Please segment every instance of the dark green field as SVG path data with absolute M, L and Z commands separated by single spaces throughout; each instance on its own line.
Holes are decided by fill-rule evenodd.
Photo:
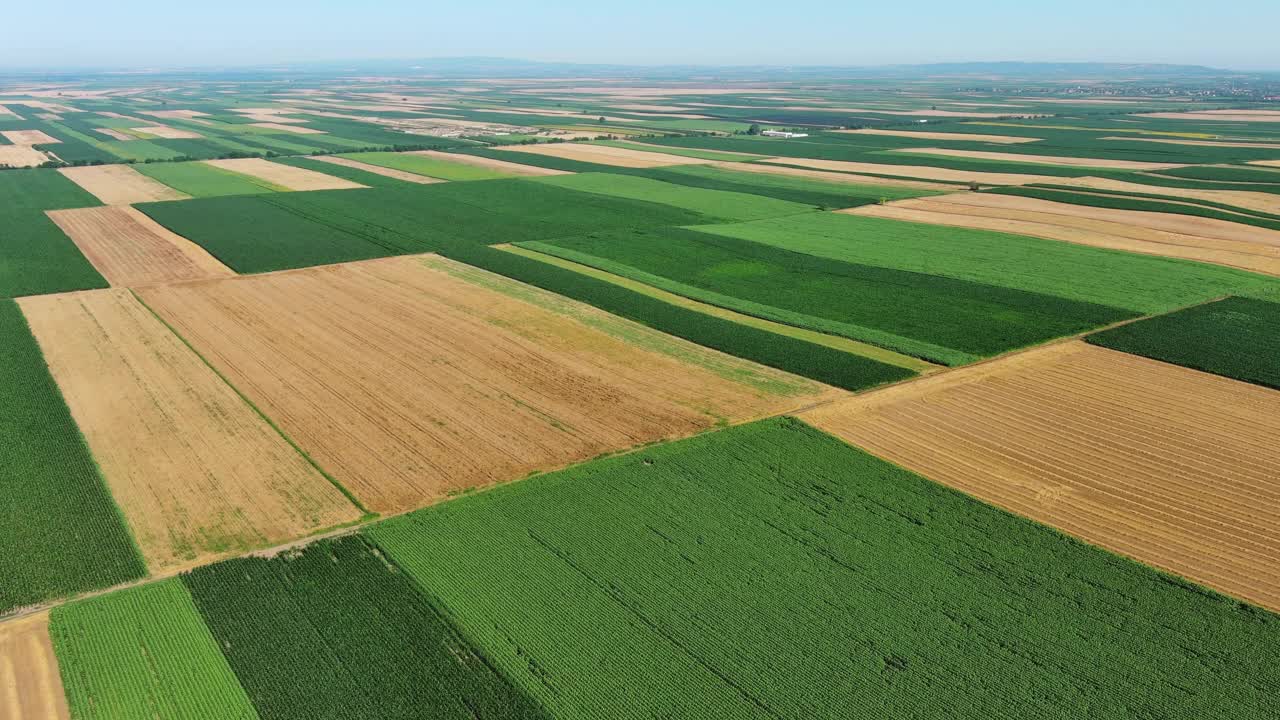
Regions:
M 507 683 L 450 625 L 445 616 L 420 595 L 411 581 L 358 536 L 316 544 L 272 559 L 245 558 L 202 568 L 182 578 L 262 720 L 293 718 L 300 720 L 375 718 L 386 720 L 430 717 L 475 720 L 505 718 L 534 720 L 545 716 L 538 704 Z
M 53 169 L 28 169 L 24 170 L 6 170 L 0 173 L 0 215 L 25 210 L 41 210 L 95 207 L 102 204 L 98 199 Z M 16 221 L 0 225 L 7 232 L 16 226 Z
M 5 409 L 0 415 L 0 498 L 0 557 L 0 615 L 21 606 L 136 579 L 146 574 L 145 567 L 79 430 L 70 413 L 16 302 L 0 299 L 0 404 Z
M 1280 303 L 1237 297 L 1232 297 L 1140 321 L 1088 336 L 1087 341 L 1094 344 L 1280 390 Z
M 1133 313 L 1120 309 L 962 280 L 832 260 L 757 243 L 680 228 L 602 232 L 526 245 L 531 248 L 573 260 L 706 302 L 756 316 L 876 344 L 943 364 L 958 364 L 1131 317 Z
M 369 532 L 381 548 L 428 592 L 490 660 L 559 718 L 993 718 L 1144 718 L 1269 717 L 1280 711 L 1276 694 L 1280 621 L 970 499 L 875 458 L 794 420 L 778 419 L 733 428 L 536 478 L 380 523 Z

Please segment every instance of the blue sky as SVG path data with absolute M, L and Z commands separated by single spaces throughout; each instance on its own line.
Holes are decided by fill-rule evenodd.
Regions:
M 408 0 L 308 0 L 215 0 L 211 2 L 128 0 L 122 3 L 76 0 L 43 3 L 13 0 L 4 11 L 6 43 L 0 44 L 0 67 L 98 65 L 130 67 L 280 63 L 311 60 L 438 57 L 480 55 L 542 60 L 647 64 L 873 64 L 995 60 L 1159 62 L 1201 64 L 1232 68 L 1280 70 L 1280 0 L 1183 1 L 1077 0 L 1050 3 L 1043 0 L 881 0 L 871 3 L 834 0 L 785 1 L 619 0 L 468 0 L 430 3 Z

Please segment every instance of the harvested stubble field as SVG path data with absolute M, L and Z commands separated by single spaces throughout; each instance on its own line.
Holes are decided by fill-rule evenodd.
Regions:
M 841 184 L 846 183 L 851 184 L 877 186 L 881 185 L 924 190 L 951 191 L 955 190 L 955 186 L 946 184 L 878 177 L 873 175 L 860 175 L 844 172 L 828 171 L 759 163 L 713 163 L 712 166 L 729 170 L 818 180 Z
M 145 136 L 150 136 L 155 138 L 168 139 L 198 139 L 204 137 L 201 134 L 193 131 L 161 125 L 151 125 L 129 128 Z
M 767 163 L 811 168 L 815 170 L 850 173 L 862 173 L 951 182 L 977 182 L 983 185 L 1023 185 L 1028 184 L 1062 182 L 1062 177 L 1021 173 L 975 171 L 902 164 L 892 164 L 785 157 L 777 157 Z
M 198 245 L 170 231 L 132 207 L 107 206 L 103 207 L 49 211 L 48 215 L 79 248 L 86 258 L 113 286 L 138 287 L 150 284 L 234 276 L 234 272 Z
M 945 225 L 1026 235 L 1111 249 L 1214 263 L 1280 277 L 1280 232 L 1220 220 L 1185 215 L 1090 207 L 1033 198 L 987 193 L 963 193 L 932 198 L 910 199 L 886 205 L 868 205 L 844 211 L 852 214 L 921 223 Z
M 806 420 L 895 463 L 991 503 L 1055 527 L 1090 542 L 1273 610 L 1280 609 L 1280 461 L 1273 440 L 1280 434 L 1280 392 L 1078 342 L 1070 341 L 843 401 L 801 415 Z
M 23 299 L 20 304 L 59 387 L 152 572 L 161 573 L 203 562 L 220 555 L 280 543 L 327 527 L 359 519 L 361 513 L 246 402 L 127 290 L 103 290 Z
M 378 175 L 418 184 L 430 184 L 445 181 L 440 179 L 402 170 L 372 164 L 343 156 L 316 156 L 315 160 L 324 162 L 339 166 L 351 168 Z
M 1278 620 L 1006 513 L 891 465 L 791 419 L 775 419 L 732 428 L 523 481 L 379 523 L 368 532 L 394 563 L 419 582 L 489 660 L 561 720 L 681 718 L 1116 718 L 1233 718 L 1273 716 L 1276 710 Z
M 978 160 L 1078 167 L 1135 170 L 1158 170 L 1184 167 L 1186 164 L 1149 162 L 1067 156 L 1058 156 L 951 149 L 945 148 L 911 148 L 896 150 L 902 153 L 943 156 Z
M 0 624 L 0 717 L 12 720 L 67 720 L 69 713 L 57 662 L 48 631 L 48 613 L 38 613 L 27 617 Z
M 505 152 L 516 153 L 515 158 L 522 154 L 546 155 L 565 159 L 625 167 L 640 168 L 690 164 L 701 164 L 713 162 L 712 160 L 674 155 L 659 151 L 651 152 L 622 148 L 573 142 L 571 143 L 554 143 L 533 145 L 505 146 L 497 149 Z
M 105 205 L 128 205 L 134 203 L 188 199 L 188 196 L 138 172 L 129 165 L 101 165 L 95 166 L 60 168 L 58 171 L 95 196 Z
M 1186 188 L 1161 185 L 1157 186 L 1106 178 L 1083 177 L 1083 178 L 1060 178 L 1049 181 L 1038 181 L 1044 184 L 1053 184 L 1084 188 L 1139 194 L 1157 194 L 1203 200 L 1234 206 L 1263 213 L 1280 214 L 1280 194 L 1275 194 L 1246 190 L 1233 190 Z
M 38 166 L 50 161 L 50 157 L 44 153 L 32 147 L 23 145 L 0 145 L 0 168 L 8 167 L 21 168 Z
M 656 440 L 691 434 L 725 420 L 743 420 L 834 397 L 834 389 L 694 346 L 546 293 L 438 257 L 408 257 L 143 290 L 141 297 L 304 450 L 374 512 L 409 509 L 459 491 Z
M 294 191 L 349 189 L 363 188 L 365 186 L 340 178 L 313 171 L 272 162 L 256 158 L 243 158 L 241 159 L 211 160 L 203 161 L 211 166 L 247 175 Z
M 24 146 L 31 146 L 39 144 L 53 144 L 62 142 L 57 138 L 51 136 L 40 130 L 13 130 L 9 131 L 0 131 L 0 135 L 3 135 L 8 141 L 14 145 Z

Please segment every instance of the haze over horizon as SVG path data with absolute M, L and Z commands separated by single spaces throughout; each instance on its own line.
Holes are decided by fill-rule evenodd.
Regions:
M 1158 11 L 1142 2 L 1086 0 L 1053 8 L 1001 0 L 978 5 L 925 0 L 911 4 L 860 5 L 823 0 L 794 10 L 758 0 L 731 4 L 658 0 L 638 6 L 611 6 L 605 12 L 596 4 L 573 0 L 532 5 L 507 1 L 429 8 L 402 0 L 384 0 L 353 11 L 350 5 L 329 0 L 305 3 L 292 0 L 268 4 L 229 0 L 213 10 L 195 12 L 148 0 L 120 8 L 74 0 L 64 4 L 53 32 L 35 31 L 49 26 L 47 8 L 29 4 L 6 10 L 8 26 L 34 30 L 12 34 L 0 49 L 0 69 L 117 68 L 235 66 L 335 61 L 481 56 L 560 62 L 647 65 L 835 65 L 854 66 L 981 61 L 1169 63 L 1255 71 L 1280 71 L 1280 53 L 1274 52 L 1274 28 L 1280 25 L 1280 4 L 1256 0 L 1214 5 L 1177 0 L 1162 3 Z

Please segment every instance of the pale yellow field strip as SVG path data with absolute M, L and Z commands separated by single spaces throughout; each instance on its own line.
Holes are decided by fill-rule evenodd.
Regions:
M 69 713 L 58 665 L 48 629 L 49 617 L 47 611 L 0 624 L 0 717 L 9 720 L 68 720 Z
M 308 190 L 351 189 L 362 188 L 366 186 L 333 176 L 310 170 L 280 164 L 257 158 L 207 160 L 202 162 L 219 168 L 255 177 L 291 190 L 304 191 Z
M 220 556 L 283 542 L 328 527 L 359 519 L 362 513 L 128 290 L 103 290 L 23 298 L 19 303 L 75 419 L 153 574 L 207 562 Z
M 112 139 L 122 141 L 130 141 L 138 139 L 115 129 L 107 128 L 94 128 L 95 131 Z
M 1147 142 L 1191 146 L 1224 147 L 1252 148 L 1261 149 L 1280 149 L 1280 144 L 1224 141 L 1166 138 L 1122 137 L 1103 137 L 1102 140 Z M 1268 162 L 1266 161 L 1253 161 L 1257 162 Z
M 189 119 L 207 116 L 207 113 L 191 110 L 180 110 L 139 111 L 139 113 L 153 117 L 165 119 Z
M 873 345 L 838 336 L 826 334 L 747 315 L 687 298 L 640 282 L 572 261 L 509 244 L 499 244 L 492 247 L 560 267 L 623 287 L 674 305 L 695 310 L 704 314 L 729 320 L 739 324 L 761 329 L 781 335 L 797 338 L 852 354 L 866 357 L 922 373 L 938 371 L 943 367 Z
M 1214 263 L 1261 273 L 1280 276 L 1280 248 L 1260 243 L 1223 240 L 1135 226 L 1130 224 L 1033 211 L 930 202 L 925 198 L 880 205 L 871 205 L 839 211 L 843 213 L 930 224 L 982 229 L 1118 250 Z
M 1142 117 L 1169 119 L 1212 121 L 1248 122 L 1280 122 L 1280 112 L 1254 111 L 1224 111 L 1179 112 L 1145 113 Z
M 848 161 L 779 157 L 772 160 L 761 161 L 838 172 L 883 174 L 911 178 L 959 182 L 977 182 L 984 185 L 1021 185 L 1037 183 L 1063 183 L 1064 178 L 1053 176 L 1013 173 L 982 172 L 923 166 L 883 164 Z
M 19 167 L 31 167 L 40 165 L 51 160 L 48 155 L 32 147 L 23 145 L 0 145 L 0 166 Z
M 430 156 L 445 161 L 501 171 L 524 176 L 544 176 L 572 174 L 565 171 L 528 165 L 485 157 L 469 155 L 461 153 L 448 153 L 430 150 L 412 151 L 405 154 Z
M 1280 168 L 1280 160 L 1258 160 L 1254 161 L 1250 161 L 1249 164 L 1270 167 Z M 1277 177 L 1277 182 L 1280 182 L 1280 174 Z
M 895 153 L 917 155 L 933 155 L 962 158 L 1033 164 L 1041 164 L 1076 167 L 1140 170 L 1155 170 L 1185 167 L 1186 164 L 1161 163 L 1078 157 L 1038 155 L 984 151 L 960 150 L 941 148 L 912 148 L 894 150 Z
M 160 125 L 151 125 L 129 128 L 132 130 L 162 139 L 196 139 L 204 137 L 197 132 Z
M 1235 206 L 1246 209 L 1273 214 L 1280 214 L 1280 195 L 1262 192 L 1227 190 L 1210 190 L 1156 186 L 1103 178 L 1084 177 L 1082 178 L 1059 178 L 1051 184 L 1124 192 L 1155 194 L 1177 197 L 1206 200 Z
M 84 255 L 113 287 L 138 287 L 156 283 L 174 282 L 234 276 L 234 272 L 198 245 L 170 231 L 133 207 L 108 206 L 82 209 L 47 211 L 48 215 L 79 248 Z
M 1017 144 L 1041 141 L 1041 138 L 999 135 L 899 130 L 890 130 L 869 128 L 854 130 L 837 130 L 838 133 L 900 137 L 935 140 L 970 141 L 1003 144 Z
M 6 139 L 14 145 L 23 145 L 30 146 L 38 144 L 44 144 L 61 143 L 62 141 L 57 138 L 51 136 L 40 130 L 10 130 L 0 132 Z
M 507 152 L 535 154 L 623 167 L 640 168 L 695 164 L 711 164 L 711 160 L 607 146 L 578 143 L 550 143 L 546 144 L 495 147 L 495 149 Z
M 383 176 L 418 184 L 432 184 L 446 181 L 440 179 L 429 177 L 405 171 L 384 167 L 346 158 L 333 156 L 314 156 L 312 159 L 364 171 Z
M 1275 453 L 1275 438 L 1280 437 L 1280 392 L 1075 341 L 1052 345 L 840 401 L 802 414 L 803 419 L 883 458 L 990 503 L 1057 528 L 1089 542 L 1274 610 L 1280 610 L 1280 453 Z
M 841 391 L 687 343 L 536 288 L 434 256 L 411 256 L 216 281 L 152 287 L 139 292 L 149 304 L 295 442 L 374 512 L 408 510 L 467 488 L 511 479 L 659 439 L 687 436 L 723 421 L 743 420 L 795 409 L 843 395 Z
M 298 134 L 326 134 L 326 131 L 300 125 L 281 123 L 278 117 L 275 121 L 267 122 L 258 122 L 248 123 L 252 126 L 267 129 L 271 129 Z
M 58 171 L 107 205 L 126 205 L 145 202 L 189 199 L 189 196 L 138 172 L 128 165 L 100 165 L 59 168 Z
M 802 168 L 788 167 L 755 163 L 717 162 L 711 166 L 729 170 L 750 172 L 808 178 L 832 182 L 862 185 L 878 185 L 949 191 L 956 191 L 956 186 L 917 180 L 906 180 Z

